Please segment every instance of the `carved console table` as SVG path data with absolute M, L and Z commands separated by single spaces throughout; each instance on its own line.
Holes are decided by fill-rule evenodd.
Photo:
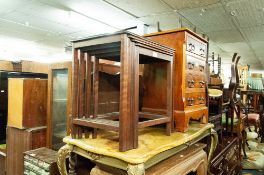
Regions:
M 125 171 L 129 175 L 144 175 L 146 170 L 152 167 L 162 161 L 182 151 L 206 137 L 211 135 L 211 148 L 209 153 L 207 162 L 211 161 L 213 151 L 214 151 L 218 141 L 217 135 L 213 129 L 213 124 L 207 124 L 191 123 L 189 129 L 186 133 L 177 132 L 173 133 L 169 136 L 163 135 L 163 128 L 145 128 L 139 131 L 139 148 L 123 152 L 118 151 L 118 135 L 114 132 L 99 132 L 97 139 L 73 139 L 69 137 L 64 138 L 64 142 L 68 144 L 59 149 L 58 164 L 61 175 L 74 175 L 76 174 L 74 169 L 75 163 L 74 159 L 75 153 L 93 161 L 98 165 L 103 165 Z M 70 157 L 70 168 L 68 173 L 66 169 L 66 158 Z

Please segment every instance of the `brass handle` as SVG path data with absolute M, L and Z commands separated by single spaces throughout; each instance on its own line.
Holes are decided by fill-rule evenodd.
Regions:
M 193 98 L 189 98 L 187 99 L 188 103 L 189 106 L 193 106 L 194 104 L 195 99 Z
M 200 65 L 199 68 L 199 69 L 202 73 L 204 70 L 204 66 Z
M 188 46 L 188 51 L 192 51 L 192 43 L 189 43 Z
M 200 83 L 200 87 L 203 88 L 205 84 L 205 82 L 203 81 L 198 82 Z
M 195 45 L 191 43 L 189 43 L 188 46 L 188 51 L 194 51 L 195 49 Z
M 201 52 L 200 55 L 203 56 L 205 55 L 205 50 L 201 48 L 200 51 Z
M 194 63 L 192 62 L 188 62 L 188 69 L 194 69 Z
M 195 49 L 195 45 L 192 45 L 192 51 L 196 50 Z
M 198 103 L 203 104 L 204 104 L 205 98 L 203 97 L 198 97 L 198 99 L 200 102 Z
M 193 80 L 188 80 L 188 87 L 190 88 L 194 87 L 195 81 Z

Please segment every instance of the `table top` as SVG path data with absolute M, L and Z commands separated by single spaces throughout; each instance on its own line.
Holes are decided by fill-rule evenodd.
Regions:
M 157 155 L 161 153 L 182 145 L 187 144 L 193 140 L 198 138 L 209 131 L 213 128 L 213 124 L 202 124 L 195 122 L 190 124 L 189 129 L 186 133 L 176 132 L 172 133 L 171 136 L 166 136 L 164 128 L 156 128 L 152 127 L 146 128 L 139 130 L 139 147 L 125 152 L 120 152 L 119 150 L 118 133 L 105 131 L 99 133 L 97 139 L 72 139 L 69 135 L 62 140 L 67 144 L 75 146 L 83 150 L 96 154 L 110 157 L 114 158 L 133 164 L 140 164 L 145 162 Z

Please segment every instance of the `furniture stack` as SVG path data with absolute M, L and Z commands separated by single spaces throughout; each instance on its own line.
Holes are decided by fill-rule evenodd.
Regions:
M 47 80 L 41 79 L 10 78 L 8 84 L 8 116 L 7 139 L 7 175 L 23 174 L 23 152 L 41 147 L 46 146 L 46 127 L 47 85 Z
M 170 135 L 173 124 L 172 115 L 172 76 L 173 58 L 175 50 L 155 42 L 128 32 L 119 32 L 114 34 L 98 36 L 73 42 L 74 52 L 72 94 L 72 130 L 71 134 L 73 138 L 78 138 L 89 137 L 89 133 L 92 133 L 92 137 L 96 138 L 98 129 L 102 129 L 110 131 L 115 131 L 119 133 L 119 151 L 127 151 L 138 147 L 138 129 L 155 125 L 166 124 L 166 134 Z M 154 66 L 161 63 L 165 65 L 166 72 L 164 75 L 166 76 L 165 87 L 166 91 L 163 97 L 166 102 L 165 113 L 159 115 L 154 113 L 141 111 L 139 103 L 141 104 L 139 96 L 140 91 L 139 72 L 139 64 L 156 67 Z M 115 90 L 119 93 L 118 104 L 118 110 L 110 111 L 106 113 L 101 111 L 105 111 L 99 104 L 101 99 L 99 99 L 100 93 L 99 85 L 100 81 L 99 74 L 99 64 L 100 60 L 108 60 L 116 62 L 120 62 L 120 75 L 118 83 L 120 88 Z M 162 86 L 152 81 L 152 88 L 158 89 Z M 150 79 L 143 76 L 142 80 L 149 83 Z M 105 97 L 107 102 L 111 103 L 112 97 Z M 153 101 L 158 99 L 152 97 Z M 107 81 L 117 81 L 110 79 Z M 156 72 L 160 70 L 156 69 Z M 151 75 L 155 77 L 156 75 Z
M 201 37 L 195 33 L 187 29 L 182 29 L 178 30 L 173 30 L 144 35 L 152 40 L 165 45 L 173 48 L 176 50 L 174 60 L 174 64 L 173 71 L 174 75 L 173 82 L 173 113 L 175 121 L 176 127 L 176 131 L 184 132 L 188 131 L 189 119 L 200 120 L 202 124 L 208 122 L 207 92 L 207 76 L 206 67 L 207 53 L 208 41 Z M 161 97 L 165 93 L 164 88 L 155 89 L 151 88 L 148 93 L 144 97 L 143 111 L 154 111 L 158 113 L 163 113 L 166 105 L 166 100 L 163 98 L 159 98 L 157 101 L 149 100 L 154 93 L 156 97 Z M 163 66 L 161 65 L 156 65 L 157 69 Z M 152 108 L 160 109 L 157 111 Z

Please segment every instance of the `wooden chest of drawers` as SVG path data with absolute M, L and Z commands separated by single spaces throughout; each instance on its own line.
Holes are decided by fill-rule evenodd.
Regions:
M 57 161 L 57 152 L 53 150 L 47 148 L 43 148 L 45 147 L 34 150 L 28 151 L 24 153 L 24 175 L 38 174 L 41 175 L 59 175 L 59 173 L 56 161 Z
M 207 46 L 208 42 L 196 34 L 187 29 L 181 29 L 179 30 L 174 30 L 155 33 L 146 35 L 146 37 L 165 45 L 169 47 L 175 48 L 176 52 L 175 53 L 173 73 L 174 73 L 173 88 L 173 113 L 177 131 L 184 132 L 188 131 L 188 124 L 190 119 L 200 120 L 203 124 L 208 122 L 208 113 L 206 89 L 207 85 L 206 70 L 207 50 Z M 166 88 L 154 89 L 148 88 L 148 84 L 144 87 L 149 91 L 144 95 L 143 102 L 143 110 L 148 111 L 152 111 L 153 107 L 161 109 L 155 112 L 160 113 L 164 112 L 166 106 L 166 102 L 163 98 L 157 99 L 158 103 L 149 100 L 151 97 L 146 94 L 155 94 L 155 96 L 160 97 L 164 95 L 166 96 Z M 166 79 L 166 73 L 163 73 L 164 77 L 159 77 L 159 79 Z M 144 69 L 144 73 L 148 73 L 148 69 Z M 156 67 L 161 67 L 164 65 L 160 64 Z M 156 92 L 149 92 L 154 91 Z

